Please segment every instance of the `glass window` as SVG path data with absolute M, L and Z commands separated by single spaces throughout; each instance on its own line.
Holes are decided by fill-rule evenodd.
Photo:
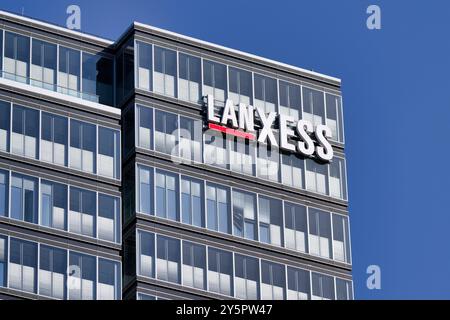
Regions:
M 213 130 L 207 130 L 204 134 L 204 139 L 205 147 L 204 162 L 207 164 L 224 168 L 228 168 L 228 150 L 227 146 L 228 142 L 224 133 Z
M 184 159 L 196 162 L 202 162 L 202 132 L 203 124 L 201 120 L 196 120 L 180 116 L 180 137 L 179 148 L 180 156 Z
M 130 38 L 127 43 L 124 44 L 118 54 L 117 53 L 115 58 L 116 66 L 115 74 L 116 80 L 116 86 L 115 90 L 116 94 L 116 104 L 122 103 L 123 98 L 128 96 L 131 91 L 134 90 L 135 86 L 134 81 L 135 75 L 139 72 L 135 71 L 134 56 L 134 39 Z
M 2 49 L 2 54 L 0 54 L 0 66 L 1 66 L 0 69 L 0 77 L 3 77 L 3 69 L 1 68 L 3 68 L 3 29 L 0 33 L 0 46 Z
M 177 62 L 176 51 L 171 50 L 162 48 L 156 46 L 154 47 L 155 61 L 155 65 L 153 89 L 155 92 L 173 97 L 176 97 L 176 91 L 177 93 L 176 84 Z
M 229 67 L 229 97 L 233 102 L 233 104 L 237 104 L 242 103 L 248 105 L 252 104 L 252 73 L 247 71 L 231 67 Z
M 336 260 L 351 263 L 350 251 L 349 236 L 348 219 L 342 215 L 332 214 L 333 226 L 333 258 Z
M 42 115 L 41 138 L 40 144 L 41 150 L 41 160 L 44 161 L 53 163 L 64 166 L 67 166 L 68 142 L 68 122 L 67 118 L 58 116 L 43 112 Z
M 157 300 L 157 298 L 155 296 L 151 295 L 149 295 L 141 293 L 137 293 L 137 300 Z
M 139 242 L 139 257 L 138 255 L 139 262 L 138 273 L 139 275 L 154 278 L 155 276 L 155 237 L 153 233 L 144 232 L 142 231 L 138 231 Z
M 79 97 L 80 88 L 81 62 L 81 56 L 80 51 L 59 46 L 59 59 L 58 82 L 58 91 L 62 93 L 74 96 Z
M 157 240 L 157 279 L 176 283 L 180 283 L 180 242 L 179 240 L 158 235 Z
M 55 91 L 56 80 L 57 74 L 56 75 L 57 51 L 57 45 L 35 39 L 32 39 L 32 49 L 31 72 L 31 83 L 32 85 L 50 90 Z
M 3 60 L 4 76 L 5 78 L 24 83 L 28 83 L 29 74 L 30 52 L 30 38 L 28 37 L 16 34 L 6 31 L 5 34 L 4 62 Z
M 199 103 L 201 95 L 201 63 L 200 58 L 181 53 L 179 53 L 179 98 L 183 100 L 195 103 Z
M 118 243 L 120 243 L 120 236 L 121 232 L 120 227 L 120 207 L 119 198 L 99 193 L 98 196 L 98 238 L 100 239 Z
M 156 170 L 155 176 L 156 196 L 155 209 L 157 217 L 160 217 L 172 220 L 179 221 L 179 204 L 178 197 L 179 193 L 178 180 L 178 175 L 170 173 L 159 170 Z
M 113 105 L 113 81 L 114 77 L 113 64 L 113 60 L 108 58 L 83 52 L 82 77 L 82 83 L 83 99 L 96 102 L 107 105 Z
M 350 281 L 345 280 L 337 278 L 336 279 L 336 288 L 337 300 L 353 300 L 353 293 L 352 282 Z
M 311 208 L 309 208 L 309 251 L 311 254 L 326 258 L 331 258 L 331 228 L 330 213 Z
M 308 232 L 306 206 L 286 202 L 284 203 L 285 221 L 285 247 L 291 249 L 301 252 L 307 252 L 308 244 L 307 236 Z
M 9 288 L 16 289 L 27 292 L 36 293 L 37 285 L 37 244 L 30 242 L 11 238 L 10 243 L 10 258 L 8 271 L 9 275 Z
M 246 256 L 235 254 L 235 297 L 240 299 L 249 300 L 259 300 L 259 263 L 258 259 Z
M 231 252 L 229 252 L 209 247 L 208 250 L 208 278 L 209 284 L 208 291 L 214 292 L 225 295 L 233 296 L 233 257 Z
M 279 152 L 277 148 L 270 145 L 271 144 L 258 143 L 257 154 L 258 158 L 257 159 L 257 176 L 264 179 L 277 182 L 279 181 Z
M 307 120 L 311 122 L 314 128 L 320 124 L 325 124 L 325 120 L 324 93 L 320 91 L 303 87 L 303 119 Z
M 94 256 L 90 256 L 74 252 L 70 252 L 69 257 L 69 283 L 72 284 L 68 286 L 69 292 L 69 300 L 96 300 L 96 284 L 97 278 L 96 274 L 97 270 L 96 265 L 96 259 Z
M 183 176 L 181 178 L 181 195 L 182 217 L 182 222 L 186 224 L 193 225 L 199 227 L 205 227 L 204 214 L 204 208 L 203 204 L 204 200 L 203 196 L 204 192 L 203 187 L 203 182 L 199 180 Z
M 102 127 L 98 127 L 99 140 L 98 155 L 98 174 L 100 175 L 117 179 L 120 179 L 120 168 L 121 164 L 120 159 L 120 132 L 116 130 L 111 129 Z
M 138 212 L 148 214 L 153 214 L 152 210 L 153 196 L 152 182 L 153 180 L 153 170 L 150 168 L 138 166 L 138 182 L 137 203 Z
M 2 170 L 0 170 L 0 216 L 4 216 L 4 217 L 8 216 L 8 211 L 9 205 L 8 207 L 9 191 L 9 172 Z
M 322 164 L 318 163 L 312 159 L 306 159 L 306 190 L 324 194 L 328 194 L 328 169 L 326 164 Z
M 39 294 L 42 295 L 59 299 L 66 299 L 66 289 L 67 257 L 67 251 L 43 245 L 40 245 L 40 255 L 39 278 Z
M 252 240 L 258 240 L 256 216 L 256 195 L 252 193 L 242 192 L 244 191 L 233 190 L 233 234 L 237 236 Z
M 328 276 L 312 272 L 312 300 L 335 300 L 334 286 L 334 282 L 333 277 Z
M 342 114 L 341 97 L 327 93 L 326 94 L 326 122 L 327 126 L 331 129 L 332 135 L 332 139 L 336 141 L 342 142 L 344 141 L 343 136 L 343 127 Z
M 136 121 L 138 125 L 137 134 L 138 135 L 137 140 L 138 146 L 147 149 L 153 149 L 153 109 L 141 106 L 137 106 L 137 117 Z
M 39 153 L 38 149 L 39 147 L 38 143 L 39 127 L 39 111 L 37 110 L 26 108 L 15 105 L 13 107 L 13 121 L 12 125 L 11 148 L 12 153 L 37 159 Z
M 227 69 L 226 65 L 221 64 L 207 60 L 203 60 L 203 95 L 213 95 L 214 99 L 214 105 L 216 106 L 223 107 L 225 103 L 227 90 Z
M 38 223 L 38 180 L 34 178 L 14 173 L 13 172 L 11 182 L 11 217 L 16 219 L 33 223 Z
M 277 112 L 277 102 L 278 98 L 277 91 L 277 80 L 275 79 L 264 76 L 255 73 L 254 77 L 255 103 L 255 107 L 261 108 L 266 113 L 273 112 Z
M 194 244 L 189 242 L 183 241 L 183 285 L 186 286 L 206 290 L 206 250 L 205 246 L 201 245 Z
M 329 165 L 330 171 L 329 184 L 330 192 L 330 196 L 341 199 L 347 199 L 346 182 L 345 160 L 334 157 L 333 161 Z
M 304 189 L 304 159 L 292 153 L 284 153 L 284 151 L 281 155 L 282 165 L 281 164 L 282 182 L 283 184 L 297 188 Z
M 137 41 L 136 43 L 137 47 L 137 79 L 138 83 L 137 87 L 141 89 L 147 90 L 151 90 L 152 63 L 152 45 Z
M 260 237 L 260 241 L 265 243 L 269 243 L 273 245 L 279 246 L 283 246 L 283 236 L 282 232 L 283 220 L 282 204 L 281 200 L 265 197 L 259 196 L 259 215 Z
M 41 182 L 41 201 L 40 224 L 45 226 L 54 228 L 62 230 L 67 230 L 67 207 L 68 203 L 67 196 L 67 186 L 62 184 L 52 182 L 43 180 Z
M 9 151 L 10 129 L 10 114 L 11 104 L 8 102 L 4 101 L 0 101 L 0 114 L 2 114 L 2 117 L 0 117 L 0 151 L 4 151 L 7 152 Z
M 300 86 L 298 85 L 291 84 L 287 82 L 279 80 L 279 88 L 280 106 L 279 110 L 280 114 L 282 114 L 293 117 L 295 121 L 301 119 L 301 111 L 302 113 L 301 104 L 301 99 Z
M 310 272 L 306 270 L 299 269 L 287 266 L 288 283 L 287 298 L 289 300 L 306 300 L 310 299 Z
M 70 167 L 90 173 L 96 173 L 96 156 L 95 158 L 96 150 L 96 126 L 94 125 L 71 119 L 70 124 Z
M 70 198 L 69 221 L 69 231 L 79 234 L 92 237 L 96 237 L 96 193 L 92 191 L 85 190 L 73 187 L 70 187 Z
M 7 283 L 7 267 L 8 255 L 7 257 L 8 251 L 8 241 L 6 237 L 4 237 L 0 236 L 0 287 L 6 287 Z
M 155 110 L 155 150 L 171 155 L 178 156 L 178 149 L 176 146 L 178 143 L 178 116 L 175 114 L 163 112 L 164 111 Z
M 261 299 L 264 300 L 283 300 L 285 296 L 286 279 L 285 276 L 285 269 L 284 265 L 269 262 L 265 261 L 261 261 Z
M 119 300 L 121 296 L 121 272 L 119 263 L 101 258 L 99 258 L 98 261 L 98 285 L 97 283 L 98 300 Z
M 238 172 L 250 175 L 255 175 L 255 164 L 256 144 L 250 140 L 237 137 L 230 136 L 228 137 L 230 144 L 230 161 L 231 171 Z
M 230 203 L 230 193 L 229 188 L 219 186 L 213 184 L 207 183 L 206 188 L 207 212 L 207 228 L 211 230 L 227 233 L 231 234 L 231 224 Z

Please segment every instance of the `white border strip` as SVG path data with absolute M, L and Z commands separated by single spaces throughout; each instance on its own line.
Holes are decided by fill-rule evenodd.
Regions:
M 1 84 L 27 91 L 41 96 L 59 99 L 64 101 L 65 103 L 69 102 L 75 104 L 83 105 L 92 109 L 113 114 L 121 117 L 121 109 L 117 108 L 81 99 L 82 98 L 72 97 L 72 96 L 36 87 L 0 77 L 0 86 Z

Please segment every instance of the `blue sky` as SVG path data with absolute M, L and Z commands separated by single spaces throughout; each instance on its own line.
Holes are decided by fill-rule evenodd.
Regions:
M 446 76 L 450 70 L 450 42 L 447 37 L 450 26 L 450 2 L 436 0 L 432 3 L 425 1 L 332 0 L 272 1 L 213 1 L 209 0 L 199 1 L 72 1 L 2 0 L 1 9 L 21 13 L 23 8 L 25 15 L 63 25 L 66 18 L 65 9 L 70 4 L 79 4 L 82 12 L 82 31 L 115 40 L 134 20 L 280 61 L 341 78 L 344 102 L 346 145 L 350 206 L 355 294 L 357 299 L 378 299 L 423 298 L 450 299 L 450 212 L 448 203 L 450 198 L 450 170 L 444 168 L 449 152 L 448 132 L 450 116 L 450 79 Z M 380 5 L 382 15 L 382 29 L 373 31 L 366 28 L 366 8 L 371 4 Z M 366 267 L 372 264 L 380 265 L 382 274 L 381 290 L 367 290 L 366 285 Z

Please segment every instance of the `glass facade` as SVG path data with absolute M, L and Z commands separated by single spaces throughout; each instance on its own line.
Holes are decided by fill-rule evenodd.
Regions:
M 193 164 L 203 163 L 249 176 L 253 176 L 297 189 L 301 189 L 338 199 L 347 200 L 347 192 L 345 160 L 339 156 L 335 155 L 330 163 L 320 163 L 310 158 L 303 158 L 293 153 L 279 152 L 278 148 L 236 137 L 227 137 L 224 133 L 213 130 L 202 130 L 204 120 L 185 117 L 172 113 L 140 105 L 135 105 L 135 129 L 136 134 L 135 145 L 143 149 L 152 150 L 169 155 L 178 162 Z
M 35 32 L 21 32 L 18 27 L 13 32 L 0 29 L 0 78 L 33 87 L 38 94 L 33 100 L 3 97 L 0 101 L 0 154 L 9 160 L 21 162 L 18 167 L 5 163 L 0 166 L 0 224 L 10 224 L 22 231 L 12 235 L 0 234 L 0 288 L 49 298 L 87 300 L 117 300 L 122 298 L 122 285 L 125 289 L 125 297 L 141 300 L 202 297 L 274 300 L 353 300 L 353 286 L 350 273 L 351 261 L 342 100 L 337 84 L 326 80 L 314 81 L 260 62 L 253 63 L 232 53 L 225 55 L 185 43 L 182 38 L 169 40 L 152 34 L 128 34 L 113 49 L 95 50 L 97 44 L 84 45 L 85 38 L 63 42 Z M 214 112 L 218 115 L 230 98 L 235 106 L 241 103 L 254 106 L 261 113 L 274 112 L 330 128 L 334 157 L 327 163 L 284 151 L 275 146 L 207 129 L 204 98 L 208 95 L 214 95 Z M 52 103 L 36 103 L 44 91 L 57 93 L 94 103 L 121 108 L 121 119 L 102 114 L 105 108 L 80 110 L 77 106 Z M 124 215 L 127 229 L 122 247 L 122 193 L 124 198 Z M 139 283 L 164 287 L 166 292 L 144 288 Z M 275 122 L 272 130 L 278 143 L 280 130 Z M 255 111 L 256 131 L 261 130 L 259 115 Z M 36 243 L 26 229 L 43 238 Z M 124 258 L 124 275 L 121 270 L 120 256 Z
M 226 296 L 249 300 L 258 299 L 271 300 L 284 299 L 295 300 L 318 299 L 337 299 L 342 300 L 353 299 L 352 281 L 333 276 L 263 259 L 250 255 L 244 255 L 236 252 L 224 250 L 211 246 L 166 236 L 138 229 L 137 232 L 138 264 L 136 272 L 141 277 L 150 278 L 185 286 L 204 291 L 209 291 Z
M 0 32 L 5 34 L 4 53 L 0 62 L 3 61 L 3 69 L 2 76 L 7 79 L 45 89 L 51 91 L 56 92 L 111 106 L 115 103 L 113 97 L 114 65 L 112 57 L 89 53 L 31 37 L 7 31 L 0 30 Z
M 115 243 L 121 243 L 121 220 L 120 197 L 110 195 L 90 190 L 39 178 L 32 176 L 10 171 L 0 170 L 0 216 L 7 217 L 14 220 L 19 220 L 54 229 L 63 230 L 68 232 Z M 10 201 L 11 205 L 7 206 Z
M 257 193 L 245 191 L 235 188 L 192 177 L 137 164 L 136 199 L 137 212 L 142 214 L 151 215 L 220 233 L 225 233 L 233 236 L 295 251 L 350 264 L 351 262 L 348 216 L 338 213 L 316 209 L 314 207 L 282 200 Z M 154 209 L 152 205 L 153 194 L 155 201 Z
M 8 152 L 12 154 L 74 169 L 80 171 L 99 175 L 108 178 L 120 180 L 121 172 L 121 150 L 120 131 L 86 122 L 54 114 L 23 106 L 0 101 L 0 110 L 4 116 L 0 120 L 0 151 Z

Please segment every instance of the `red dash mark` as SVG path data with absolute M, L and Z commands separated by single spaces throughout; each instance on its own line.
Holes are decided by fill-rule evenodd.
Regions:
M 256 139 L 255 135 L 251 133 L 247 133 L 237 130 L 219 125 L 213 123 L 209 123 L 208 125 L 210 129 L 216 130 L 224 133 L 233 135 L 239 137 L 251 140 L 255 140 Z

